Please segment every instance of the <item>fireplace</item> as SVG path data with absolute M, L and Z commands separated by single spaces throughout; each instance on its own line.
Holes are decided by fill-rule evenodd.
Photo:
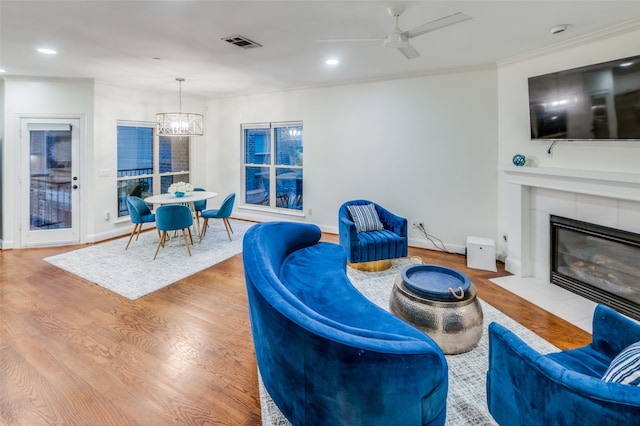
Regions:
M 557 216 L 550 215 L 550 244 L 551 248 L 550 259 L 550 279 L 552 283 L 598 303 L 607 305 L 633 318 L 640 320 L 640 235 L 630 232 Z

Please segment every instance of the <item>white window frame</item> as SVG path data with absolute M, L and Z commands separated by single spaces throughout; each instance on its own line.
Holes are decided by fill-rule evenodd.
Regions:
M 144 127 L 153 129 L 152 144 L 152 173 L 133 177 L 132 176 L 118 177 L 118 170 L 116 165 L 116 170 L 117 182 L 131 180 L 135 178 L 146 178 L 151 177 L 152 181 L 153 195 L 159 195 L 161 192 L 161 178 L 165 176 L 187 175 L 190 183 L 191 181 L 192 155 L 192 140 L 189 136 L 189 170 L 187 170 L 159 173 L 160 165 L 160 144 L 159 142 L 160 138 L 155 129 L 157 124 L 153 122 L 145 122 L 117 120 L 117 127 Z M 128 216 L 119 216 L 119 218 L 128 218 Z M 176 137 L 186 137 L 184 136 L 173 136 Z M 120 185 L 116 184 L 117 188 Z
M 241 157 L 240 161 L 241 165 L 241 201 L 238 206 L 243 209 L 262 211 L 286 215 L 299 216 L 304 217 L 304 197 L 303 200 L 303 208 L 300 210 L 280 207 L 276 207 L 277 202 L 276 183 L 276 170 L 280 168 L 295 169 L 304 170 L 304 160 L 302 166 L 292 165 L 276 165 L 276 152 L 275 129 L 282 127 L 299 126 L 304 128 L 303 121 L 287 121 L 285 122 L 249 123 L 241 124 Z M 269 169 L 269 206 L 253 204 L 246 204 L 246 167 L 264 167 Z M 250 164 L 246 163 L 246 152 L 245 129 L 270 129 L 270 156 L 271 160 L 270 164 Z

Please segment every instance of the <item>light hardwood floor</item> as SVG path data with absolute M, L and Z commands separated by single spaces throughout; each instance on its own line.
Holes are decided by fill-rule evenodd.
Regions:
M 251 337 L 241 254 L 135 301 L 130 301 L 81 278 L 48 264 L 43 258 L 78 248 L 66 247 L 0 251 L 0 421 L 8 425 L 261 425 L 256 366 Z M 580 329 L 491 283 L 488 278 L 506 275 L 502 264 L 497 273 L 467 269 L 464 256 L 412 248 L 409 255 L 419 255 L 426 261 L 456 268 L 468 275 L 476 286 L 480 297 L 562 349 L 580 346 L 590 341 L 590 335 Z M 336 242 L 336 236 L 328 234 L 323 239 Z

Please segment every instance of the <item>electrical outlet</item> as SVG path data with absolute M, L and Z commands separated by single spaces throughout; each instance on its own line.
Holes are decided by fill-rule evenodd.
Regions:
M 412 229 L 423 229 L 424 227 L 424 226 L 423 222 L 416 221 L 412 221 Z

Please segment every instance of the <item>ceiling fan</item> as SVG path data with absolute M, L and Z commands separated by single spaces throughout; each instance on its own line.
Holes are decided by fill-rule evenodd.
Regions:
M 391 30 L 389 34 L 383 37 L 369 38 L 354 38 L 332 39 L 317 39 L 318 42 L 353 42 L 376 41 L 382 41 L 384 47 L 389 47 L 398 49 L 407 59 L 413 59 L 420 56 L 419 52 L 410 44 L 410 39 L 439 29 L 472 19 L 472 17 L 462 12 L 458 12 L 423 24 L 406 31 L 401 30 L 398 23 L 400 15 L 404 12 L 404 6 L 396 4 L 388 7 L 387 11 L 391 16 L 395 18 L 395 27 Z

